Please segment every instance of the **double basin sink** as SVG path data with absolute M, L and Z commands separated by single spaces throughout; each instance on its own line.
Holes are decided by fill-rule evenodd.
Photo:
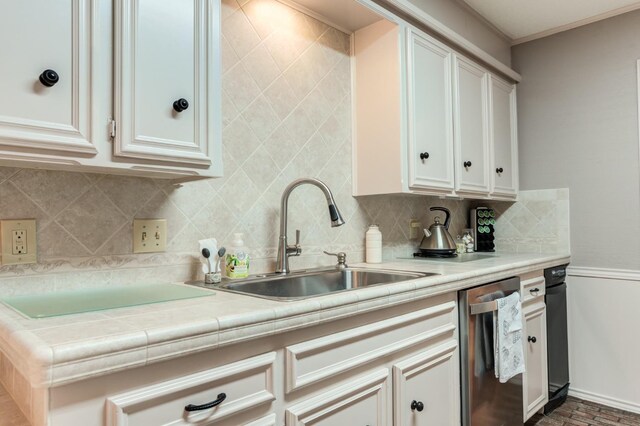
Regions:
M 236 280 L 226 280 L 222 283 L 213 286 L 213 288 L 231 292 L 244 294 L 268 299 L 285 301 L 290 300 L 297 300 L 339 292 L 378 285 L 396 283 L 438 274 L 430 273 L 423 273 L 403 272 L 384 270 L 375 270 L 360 268 L 353 268 L 337 269 L 328 269 L 294 272 L 286 275 L 272 274 L 254 276 L 248 279 Z M 206 286 L 200 282 L 199 286 Z M 205 287 L 211 288 L 210 284 Z

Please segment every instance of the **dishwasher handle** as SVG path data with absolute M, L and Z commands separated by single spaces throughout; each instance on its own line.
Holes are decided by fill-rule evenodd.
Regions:
M 470 304 L 469 306 L 471 315 L 477 315 L 497 311 L 498 307 L 497 306 L 497 301 L 495 300 L 493 301 L 480 303 Z

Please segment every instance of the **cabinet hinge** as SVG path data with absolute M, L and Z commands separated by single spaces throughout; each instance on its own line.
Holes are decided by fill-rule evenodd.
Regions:
M 115 139 L 116 133 L 116 121 L 112 119 L 111 119 L 109 124 L 110 126 L 110 131 L 109 129 L 111 139 Z

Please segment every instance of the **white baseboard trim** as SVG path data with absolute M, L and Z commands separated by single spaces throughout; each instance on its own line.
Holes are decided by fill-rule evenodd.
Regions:
M 570 386 L 569 395 L 577 398 L 601 404 L 606 406 L 640 414 L 640 404 L 628 401 L 624 401 L 595 393 L 572 388 Z
M 572 267 L 567 268 L 567 272 L 568 276 L 572 276 L 594 278 L 612 279 L 616 280 L 635 281 L 640 281 L 640 271 L 636 270 L 616 269 L 585 267 Z

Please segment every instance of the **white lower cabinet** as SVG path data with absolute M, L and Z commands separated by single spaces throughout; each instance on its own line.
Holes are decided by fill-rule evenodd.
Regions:
M 456 292 L 375 311 L 308 328 L 226 347 L 49 389 L 48 417 L 34 426 L 66 426 L 82 420 L 83 426 L 151 426 L 214 425 L 219 426 L 324 425 L 329 426 L 456 425 L 460 422 L 459 366 Z
M 527 308 L 523 311 L 525 319 L 525 356 L 527 369 L 524 380 L 524 404 L 525 422 L 548 402 L 547 350 L 546 343 L 546 307 L 544 303 L 544 299 L 543 299 Z
M 548 402 L 547 340 L 546 331 L 546 307 L 544 299 L 545 284 L 542 270 L 521 277 L 521 283 L 523 306 L 524 331 L 523 336 L 525 348 L 525 355 L 526 371 L 523 376 L 523 405 L 524 421 L 528 420 Z
M 455 425 L 460 424 L 459 387 L 459 365 L 457 353 L 458 346 L 456 341 L 451 340 L 441 345 L 436 346 L 397 363 L 393 367 L 394 405 L 394 425 Z
M 287 426 L 318 425 L 332 426 L 358 424 L 372 426 L 384 426 L 390 424 L 391 414 L 391 408 L 389 402 L 389 391 L 390 381 L 388 369 L 383 368 L 353 381 L 295 405 L 287 409 L 285 416 Z
M 276 357 L 275 352 L 269 353 L 185 377 L 153 385 L 107 398 L 107 426 L 130 426 L 169 425 L 173 426 L 195 424 L 201 425 L 218 424 L 219 420 L 231 418 L 229 424 L 243 424 L 232 418 L 258 406 L 269 404 L 275 400 L 274 381 L 274 365 Z M 268 424 L 268 418 L 245 424 Z
M 326 425 L 457 425 L 460 421 L 459 359 L 457 337 L 457 309 L 453 299 L 412 312 L 308 341 L 286 348 L 287 389 L 294 395 L 297 389 L 317 383 L 342 383 L 337 386 L 331 386 L 320 394 L 296 403 L 286 411 L 286 426 L 319 424 Z M 350 379 L 349 369 L 364 368 L 368 363 L 373 365 L 372 372 Z M 392 385 L 389 391 L 389 371 L 391 371 Z M 383 368 L 376 368 L 383 361 Z

